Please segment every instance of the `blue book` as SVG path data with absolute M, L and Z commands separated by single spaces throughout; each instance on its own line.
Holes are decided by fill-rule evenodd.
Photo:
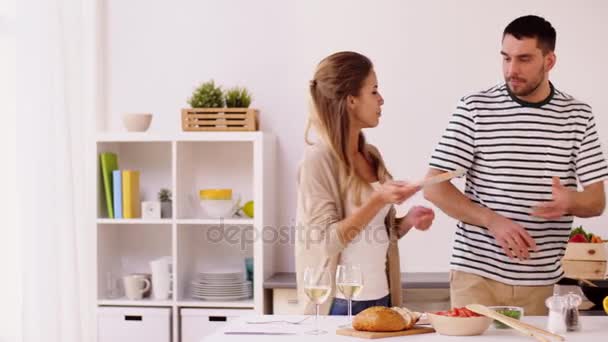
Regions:
M 112 173 L 113 193 L 113 197 L 114 217 L 117 219 L 123 219 L 122 200 L 122 183 L 121 170 L 114 170 Z

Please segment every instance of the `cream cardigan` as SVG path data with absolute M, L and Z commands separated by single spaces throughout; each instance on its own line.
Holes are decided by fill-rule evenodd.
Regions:
M 345 246 L 340 239 L 337 230 L 337 223 L 344 218 L 344 205 L 340 193 L 340 183 L 338 166 L 328 146 L 320 143 L 306 147 L 304 157 L 299 166 L 297 181 L 297 199 L 295 257 L 297 277 L 297 291 L 301 314 L 311 314 L 315 312 L 314 303 L 310 302 L 304 293 L 303 284 L 303 274 L 306 266 L 326 266 L 332 278 L 332 291 L 329 298 L 320 308 L 320 314 L 328 315 L 335 290 L 335 275 L 340 255 Z M 392 205 L 385 220 L 389 238 L 389 245 L 387 255 L 387 276 L 391 301 L 392 306 L 401 306 L 401 280 L 398 244 L 398 221 L 395 216 L 395 209 Z M 392 178 L 383 166 L 379 170 L 378 178 L 381 183 Z M 381 157 L 376 148 L 368 144 L 365 149 L 383 164 Z

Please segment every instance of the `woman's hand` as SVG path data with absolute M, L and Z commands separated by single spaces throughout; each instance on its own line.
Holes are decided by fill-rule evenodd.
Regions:
M 431 208 L 420 206 L 415 206 L 410 209 L 406 215 L 401 221 L 399 227 L 399 235 L 400 237 L 404 235 L 413 227 L 419 230 L 425 230 L 429 229 L 435 217 L 434 212 Z
M 406 215 L 404 219 L 410 226 L 420 230 L 427 230 L 431 225 L 435 217 L 434 212 L 431 208 L 420 206 L 413 206 Z
M 385 181 L 373 194 L 385 204 L 400 204 L 412 196 L 422 188 L 405 181 Z

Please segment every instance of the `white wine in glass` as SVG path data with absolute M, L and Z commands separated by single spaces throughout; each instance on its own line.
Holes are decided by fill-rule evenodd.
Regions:
M 363 287 L 363 276 L 359 265 L 338 265 L 336 273 L 336 285 L 338 289 L 348 301 L 348 321 L 352 323 L 352 299 L 358 296 Z
M 304 291 L 308 297 L 316 306 L 316 315 L 315 319 L 316 329 L 312 331 L 307 332 L 307 334 L 319 335 L 328 333 L 327 332 L 319 328 L 319 308 L 328 298 L 331 292 L 331 276 L 327 269 L 322 267 L 306 267 L 304 275 Z
M 353 283 L 338 283 L 337 285 L 338 289 L 343 295 L 346 299 L 353 299 L 353 298 L 358 296 L 361 291 L 363 287 L 361 284 Z
M 306 287 L 305 290 L 306 295 L 307 295 L 312 302 L 319 305 L 325 302 L 327 299 L 331 291 L 330 287 L 321 286 L 317 287 L 311 286 L 313 287 Z

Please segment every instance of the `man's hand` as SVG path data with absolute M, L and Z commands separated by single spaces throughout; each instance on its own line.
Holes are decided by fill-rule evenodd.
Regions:
M 552 192 L 553 200 L 549 202 L 545 202 L 537 205 L 533 208 L 532 215 L 538 217 L 549 219 L 559 218 L 568 214 L 572 206 L 574 191 L 571 190 L 563 186 L 560 182 L 559 177 L 553 177 Z
M 529 249 L 533 249 L 536 250 L 536 244 L 534 240 L 522 226 L 509 219 L 495 213 L 487 225 L 487 228 L 503 249 L 509 258 L 513 259 L 516 257 L 520 260 L 524 260 L 529 258 Z

